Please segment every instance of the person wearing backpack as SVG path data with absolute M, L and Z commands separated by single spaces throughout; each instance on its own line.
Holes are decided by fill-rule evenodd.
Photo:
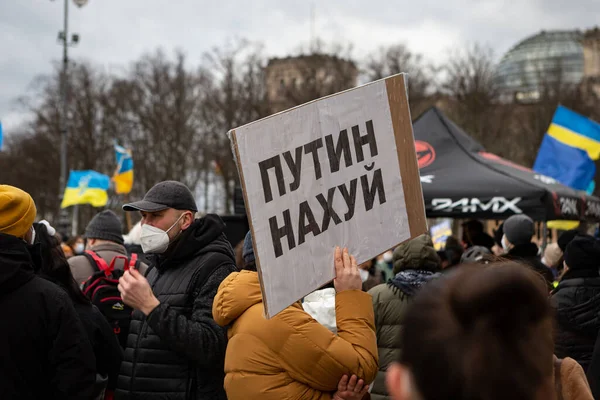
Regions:
M 109 266 L 115 257 L 121 256 L 127 258 L 128 254 L 125 247 L 122 232 L 121 222 L 115 213 L 110 210 L 104 210 L 96 215 L 87 226 L 83 237 L 87 240 L 86 253 L 69 258 L 68 261 L 75 279 L 78 284 L 83 284 L 90 277 L 100 269 L 97 263 L 90 259 L 89 254 L 90 251 L 96 254 L 108 264 Z M 115 261 L 114 269 L 124 270 L 125 264 L 124 258 L 120 258 Z M 140 273 L 145 274 L 148 266 L 141 262 L 138 268 Z
M 127 344 L 115 394 L 116 399 L 167 399 L 177 400 L 200 399 L 227 400 L 224 388 L 224 362 L 227 340 L 226 327 L 219 326 L 214 320 L 212 314 L 213 301 L 220 283 L 232 272 L 236 271 L 234 252 L 224 233 L 225 224 L 217 215 L 210 215 L 196 219 L 197 206 L 189 188 L 180 182 L 166 181 L 157 184 L 146 193 L 144 199 L 124 206 L 124 211 L 140 211 L 142 218 L 141 245 L 144 253 L 150 255 L 152 267 L 146 278 L 134 268 L 125 272 L 119 283 L 119 289 L 125 303 L 134 309 Z

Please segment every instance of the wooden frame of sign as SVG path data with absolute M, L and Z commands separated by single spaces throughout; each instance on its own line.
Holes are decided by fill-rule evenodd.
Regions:
M 311 292 L 334 279 L 333 252 L 335 246 L 347 247 L 361 264 L 409 239 L 428 232 L 404 75 L 400 74 L 311 102 L 230 131 L 229 135 L 237 164 L 253 241 L 254 249 L 266 318 L 270 318 Z

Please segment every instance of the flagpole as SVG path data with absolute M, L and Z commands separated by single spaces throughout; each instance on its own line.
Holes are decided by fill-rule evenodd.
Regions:
M 130 212 L 124 211 L 125 215 L 126 223 L 127 224 L 128 234 L 132 229 L 132 225 Z M 126 204 L 130 202 L 129 197 L 130 199 L 129 193 L 124 196 L 125 204 Z
M 72 217 L 72 227 L 71 236 L 74 237 L 78 235 L 78 219 L 79 207 L 78 205 L 74 205 L 72 209 L 73 210 Z

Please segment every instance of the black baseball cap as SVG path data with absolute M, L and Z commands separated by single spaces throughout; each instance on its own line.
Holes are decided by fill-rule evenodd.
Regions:
M 124 211 L 133 211 L 156 212 L 171 208 L 179 210 L 187 210 L 197 212 L 198 210 L 192 193 L 188 187 L 181 182 L 173 181 L 163 181 L 152 187 L 146 194 L 142 200 L 124 205 L 123 208 Z

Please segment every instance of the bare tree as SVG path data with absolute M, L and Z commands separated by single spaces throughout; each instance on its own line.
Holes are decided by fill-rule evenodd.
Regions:
M 110 98 L 105 101 L 116 117 L 110 128 L 116 137 L 120 137 L 132 147 L 138 188 L 145 191 L 158 181 L 173 179 L 181 181 L 194 188 L 198 182 L 202 159 L 201 147 L 204 124 L 201 119 L 201 111 L 204 94 L 199 76 L 185 67 L 185 56 L 181 53 L 177 53 L 173 62 L 163 52 L 159 50 L 155 54 L 145 56 L 133 65 L 129 78 L 125 80 L 113 82 Z
M 510 104 L 502 104 L 499 100 L 500 92 L 495 79 L 496 66 L 491 49 L 475 44 L 462 49 L 451 52 L 442 69 L 444 77 L 442 89 L 448 97 L 448 112 L 450 116 L 458 125 L 462 127 L 489 150 L 504 156 L 511 156 L 501 152 L 506 147 L 502 144 L 511 140 L 511 134 L 506 129 L 506 123 L 511 117 L 515 108 Z
M 229 140 L 226 134 L 229 130 L 248 123 L 268 115 L 269 110 L 265 95 L 264 60 L 261 51 L 261 46 L 244 40 L 239 40 L 228 44 L 222 49 L 215 48 L 211 51 L 206 53 L 199 74 L 203 77 L 202 84 L 206 94 L 202 106 L 201 115 L 205 125 L 206 133 L 204 137 L 203 153 L 205 162 L 203 166 L 207 179 L 210 175 L 219 177 L 223 188 L 225 211 L 231 212 L 233 204 L 233 191 L 238 178 Z
M 415 118 L 432 105 L 435 98 L 432 94 L 436 89 L 436 79 L 437 69 L 432 65 L 425 62 L 421 54 L 411 52 L 404 44 L 397 44 L 387 47 L 382 47 L 376 52 L 369 55 L 364 63 L 363 72 L 367 80 L 372 81 L 382 79 L 386 77 L 400 73 L 407 73 L 408 77 L 408 91 L 412 117 Z

